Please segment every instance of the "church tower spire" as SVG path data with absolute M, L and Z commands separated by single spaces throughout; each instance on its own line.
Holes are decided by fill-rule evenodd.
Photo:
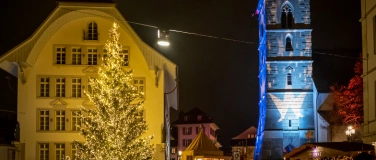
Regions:
M 314 130 L 313 82 L 312 77 L 312 51 L 310 9 L 310 0 L 259 0 L 257 12 L 259 16 L 259 84 L 260 90 L 258 135 L 257 137 L 255 153 L 255 159 L 281 159 L 283 155 L 289 152 L 293 149 L 302 145 L 315 137 L 305 137 L 306 133 Z

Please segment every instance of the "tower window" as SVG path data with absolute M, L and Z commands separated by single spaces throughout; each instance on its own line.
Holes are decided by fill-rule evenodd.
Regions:
M 288 37 L 287 36 L 286 41 L 285 51 L 293 51 L 292 42 L 290 37 Z
M 291 73 L 288 73 L 287 76 L 287 85 L 292 85 L 291 77 Z
M 291 127 L 291 120 L 289 120 L 289 127 Z
M 281 27 L 284 28 L 292 28 L 293 21 L 292 8 L 289 4 L 285 4 L 282 8 L 281 21 Z

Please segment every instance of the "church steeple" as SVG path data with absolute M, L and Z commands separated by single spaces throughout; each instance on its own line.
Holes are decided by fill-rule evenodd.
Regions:
M 259 46 L 260 66 L 259 74 L 260 80 L 260 102 L 259 100 L 260 113 L 257 142 L 256 141 L 255 159 L 281 159 L 285 153 L 289 152 L 289 148 L 294 147 L 298 147 L 309 140 L 303 134 L 310 130 L 314 130 L 313 111 L 313 91 L 312 68 L 312 45 L 310 23 L 310 4 L 309 0 L 259 0 L 258 6 L 260 34 Z

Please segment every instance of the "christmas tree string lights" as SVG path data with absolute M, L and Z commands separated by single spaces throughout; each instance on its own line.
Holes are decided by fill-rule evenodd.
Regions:
M 110 39 L 105 43 L 105 48 L 107 55 L 102 56 L 103 63 L 99 68 L 97 78 L 90 78 L 88 89 L 85 93 L 94 105 L 95 109 L 90 109 L 80 106 L 81 112 L 80 117 L 82 124 L 80 127 L 80 134 L 85 138 L 85 142 L 74 141 L 74 146 L 77 150 L 75 156 L 76 159 L 85 160 L 146 160 L 151 159 L 154 152 L 153 144 L 151 144 L 152 136 L 142 136 L 148 128 L 144 118 L 143 109 L 143 92 L 138 87 L 133 85 L 132 70 L 126 72 L 123 67 L 125 63 L 122 53 L 122 46 L 119 41 L 120 34 L 118 32 L 119 25 L 115 22 L 109 32 Z

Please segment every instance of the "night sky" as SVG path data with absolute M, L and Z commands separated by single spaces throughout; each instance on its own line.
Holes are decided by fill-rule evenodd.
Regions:
M 258 118 L 258 45 L 235 42 L 180 33 L 170 32 L 170 39 L 171 45 L 167 47 L 161 47 L 156 44 L 157 36 L 157 29 L 131 24 L 134 29 L 144 41 L 178 65 L 180 85 L 179 92 L 180 110 L 188 111 L 196 106 L 211 115 L 220 128 L 218 133 L 223 146 L 228 148 L 232 137 L 236 136 L 251 126 L 257 126 Z M 125 0 L 115 0 L 118 8 L 126 20 L 156 26 L 163 28 L 203 34 L 258 43 L 258 19 L 257 15 L 252 16 L 255 12 L 258 0 Z M 360 1 L 356 0 L 349 3 L 342 0 L 311 0 L 313 51 L 338 54 L 354 57 L 358 57 L 361 46 L 360 9 Z M 53 10 L 56 6 L 56 0 L 9 0 L 2 3 L 0 33 L 0 55 L 5 53 L 31 36 Z M 343 58 L 327 55 L 313 54 L 314 60 L 314 76 L 323 90 L 327 89 L 330 84 L 336 83 L 345 84 L 352 75 L 352 67 L 355 59 Z M 4 81 L 6 74 L 0 73 L 0 80 Z M 8 97 L 3 95 L 1 101 L 7 101 Z M 4 82 L 1 87 L 8 87 Z

